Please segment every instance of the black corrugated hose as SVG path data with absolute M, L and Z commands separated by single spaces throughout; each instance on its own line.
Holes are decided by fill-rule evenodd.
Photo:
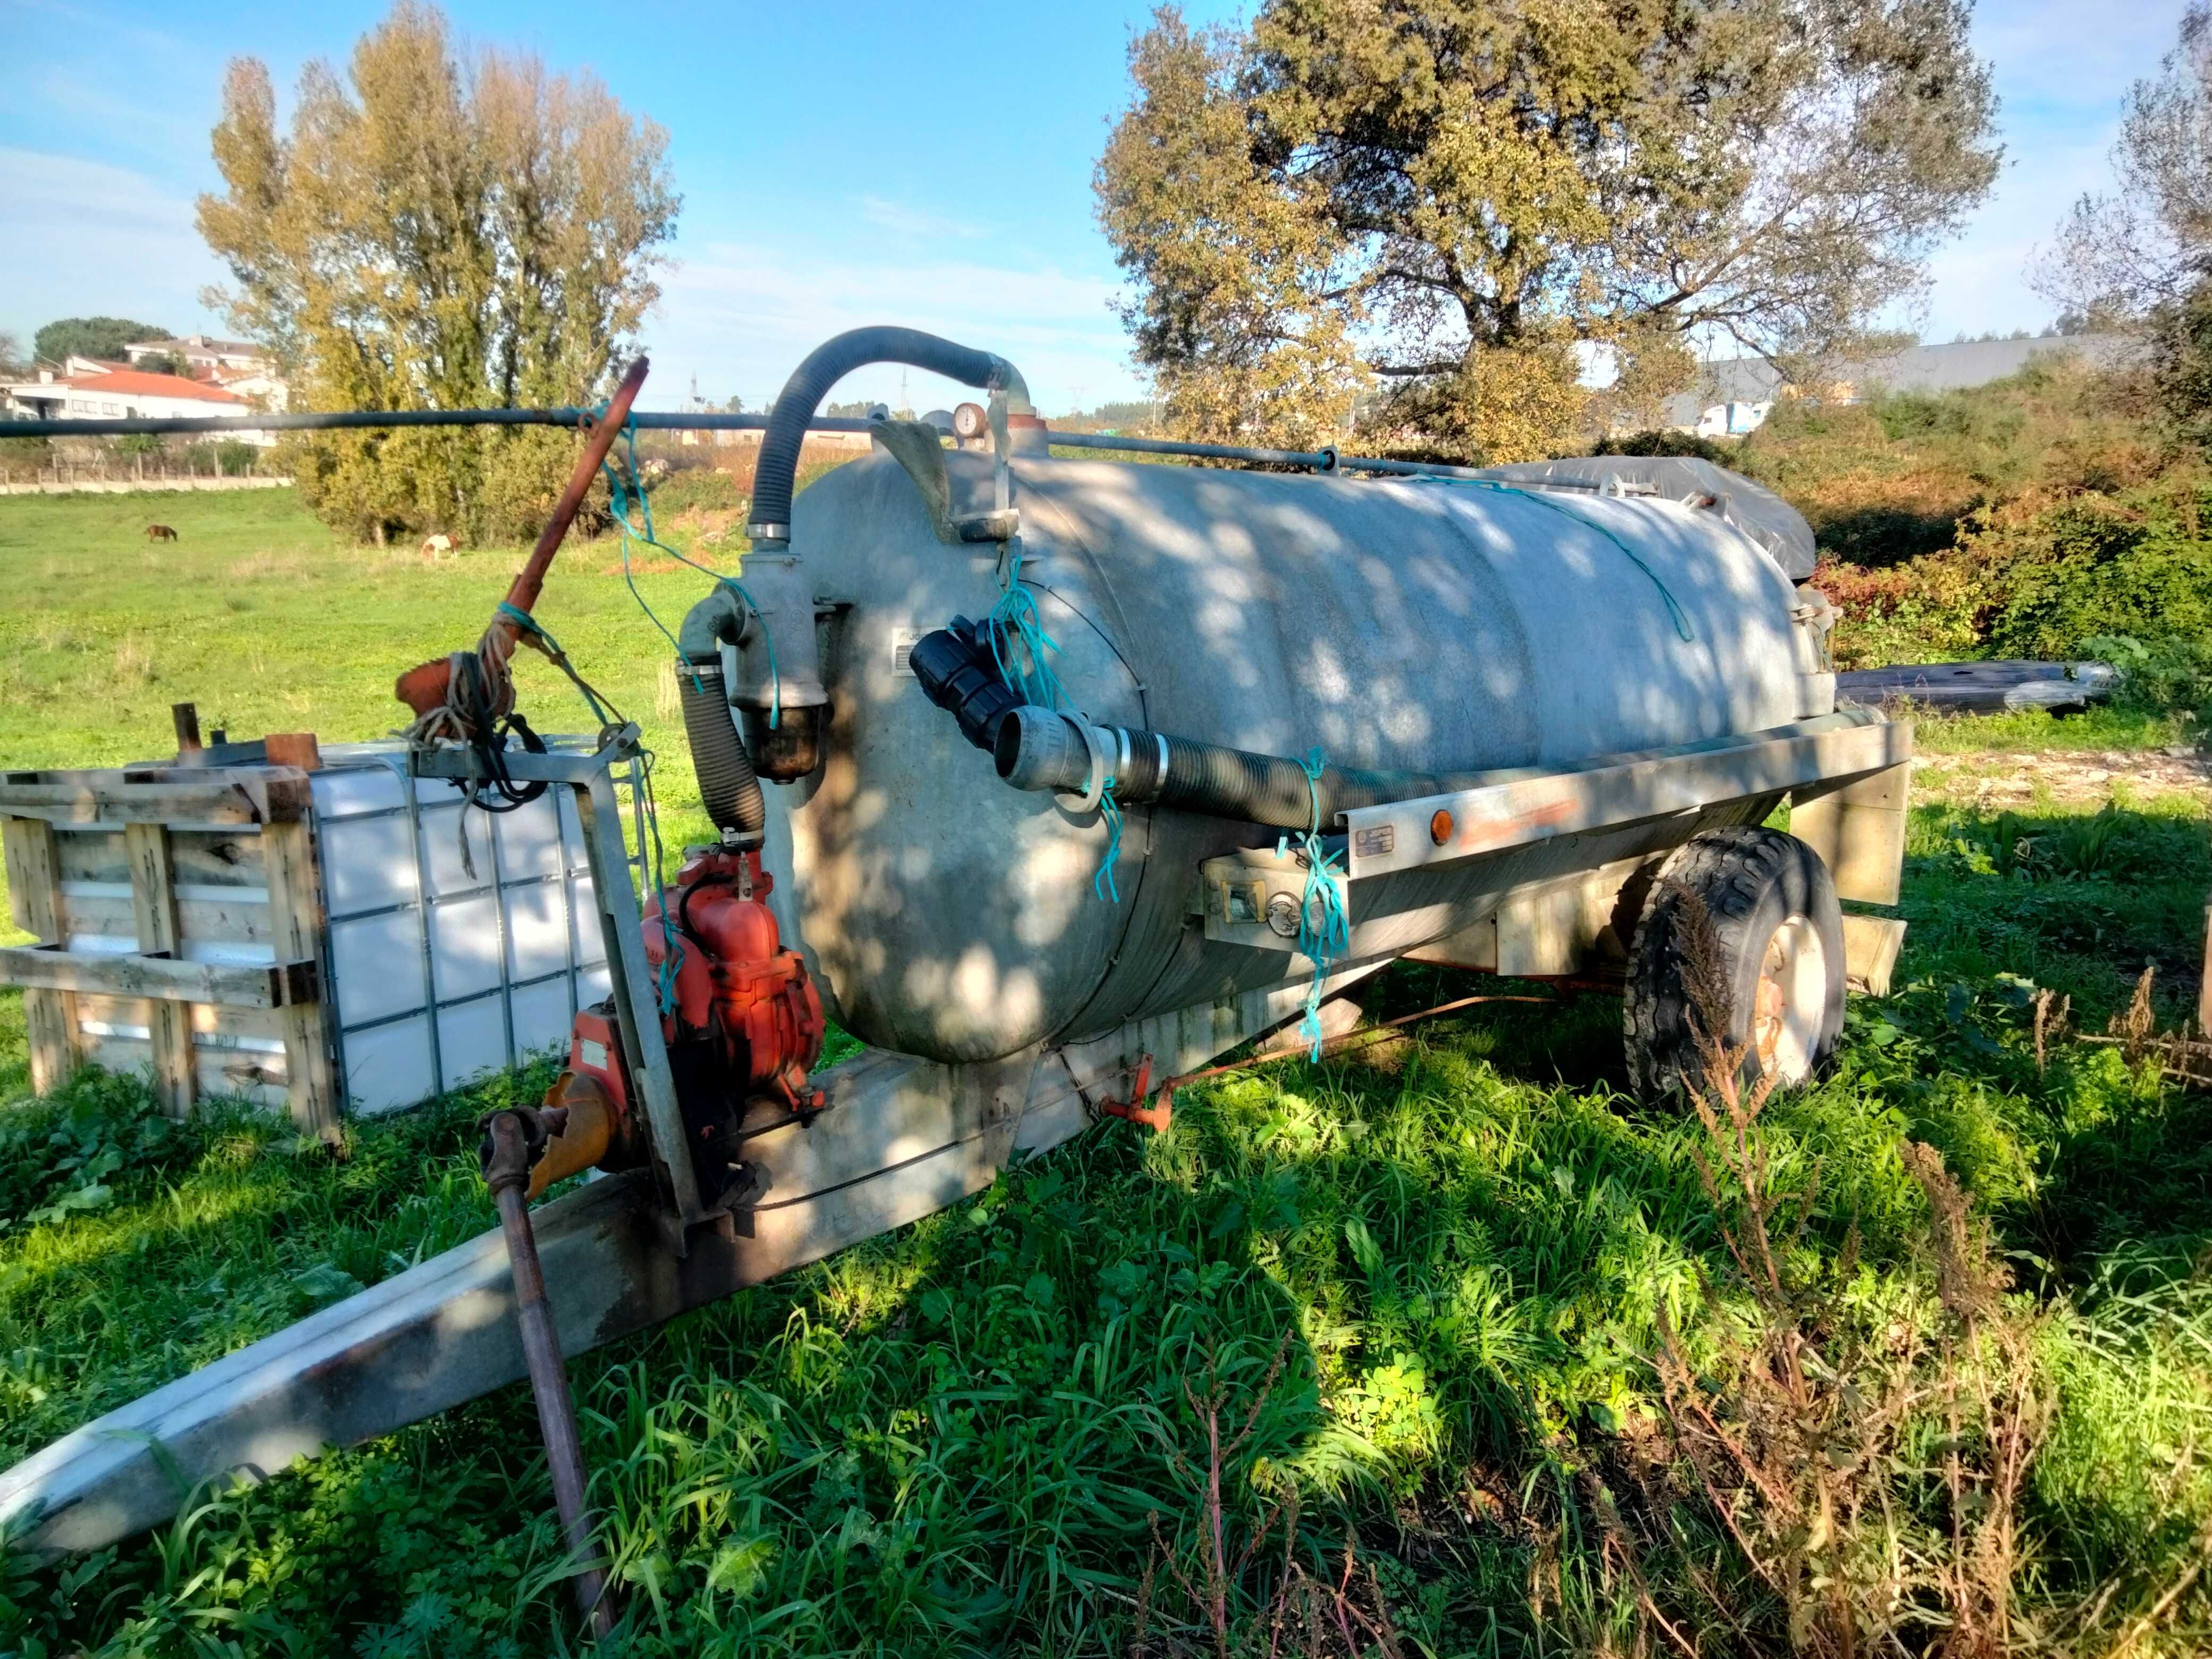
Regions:
M 870 326 L 847 331 L 821 344 L 794 370 L 774 404 L 757 465 L 747 533 L 756 540 L 787 540 L 797 463 L 810 420 L 835 383 L 854 370 L 874 363 L 897 362 L 940 374 L 969 386 L 1006 391 L 1019 399 L 1020 412 L 1028 413 L 1027 389 L 1018 372 L 1002 358 L 920 331 L 892 326 Z
M 732 716 L 720 663 L 698 664 L 678 661 L 676 668 L 685 726 L 702 803 L 718 830 L 736 832 L 740 847 L 757 847 L 764 837 L 765 810 L 762 787 Z

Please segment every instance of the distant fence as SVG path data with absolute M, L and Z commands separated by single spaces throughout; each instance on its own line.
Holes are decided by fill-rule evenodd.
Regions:
M 216 491 L 290 487 L 294 481 L 290 477 L 225 476 L 105 479 L 80 478 L 20 483 L 0 483 L 0 495 L 85 493 L 121 494 L 145 491 Z

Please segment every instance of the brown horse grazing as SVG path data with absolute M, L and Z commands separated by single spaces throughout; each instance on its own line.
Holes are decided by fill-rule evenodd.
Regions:
M 145 533 L 149 541 L 175 541 L 179 539 L 178 532 L 173 528 L 163 524 L 151 524 L 147 526 Z

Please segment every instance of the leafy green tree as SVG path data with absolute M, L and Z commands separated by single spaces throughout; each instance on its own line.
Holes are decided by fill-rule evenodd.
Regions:
M 1874 315 L 1922 283 L 1926 255 L 1988 191 L 1997 164 L 1990 73 L 1969 50 L 1965 0 L 1263 0 L 1248 30 L 1196 31 L 1164 7 L 1130 49 L 1133 100 L 1110 137 L 1095 177 L 1101 222 L 1137 290 L 1124 315 L 1178 428 L 1206 434 L 1303 441 L 1340 427 L 1365 384 L 1380 382 L 1379 423 L 1433 447 L 1498 459 L 1545 453 L 1568 432 L 1586 403 L 1577 377 L 1588 346 L 1620 346 L 1643 404 L 1686 380 L 1684 338 L 1726 339 L 1781 361 L 1850 351 Z
M 679 200 L 669 187 L 664 131 L 627 113 L 595 78 L 550 74 L 537 60 L 488 49 L 457 58 L 441 13 L 405 0 L 356 46 L 344 79 L 322 62 L 303 70 L 289 133 L 279 131 L 268 70 L 252 58 L 232 63 L 213 147 L 227 191 L 199 200 L 199 229 L 235 283 L 215 298 L 242 328 L 276 349 L 296 409 L 418 409 L 590 403 L 605 388 L 659 289 L 652 278 L 657 248 L 671 237 Z M 507 539 L 532 531 L 550 509 L 573 460 L 572 438 L 542 428 L 318 434 L 291 447 L 302 494 L 325 520 L 380 539 L 395 531 L 458 528 L 473 540 Z
M 33 346 L 38 358 L 58 364 L 72 354 L 113 362 L 125 360 L 126 343 L 174 337 L 168 329 L 120 318 L 101 316 L 59 319 L 37 330 Z

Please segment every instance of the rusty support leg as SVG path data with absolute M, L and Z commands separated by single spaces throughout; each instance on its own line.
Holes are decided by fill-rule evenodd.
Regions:
M 612 1622 L 604 1571 L 592 1535 L 593 1521 L 586 1505 L 586 1481 L 581 1447 L 560 1345 L 548 1300 L 526 1200 L 530 1158 L 522 1120 L 512 1111 L 491 1115 L 482 1154 L 485 1179 L 495 1197 L 512 1267 L 517 1319 L 546 1449 L 559 1517 L 575 1571 L 572 1579 L 580 1608 L 600 1638 L 609 1634 Z

